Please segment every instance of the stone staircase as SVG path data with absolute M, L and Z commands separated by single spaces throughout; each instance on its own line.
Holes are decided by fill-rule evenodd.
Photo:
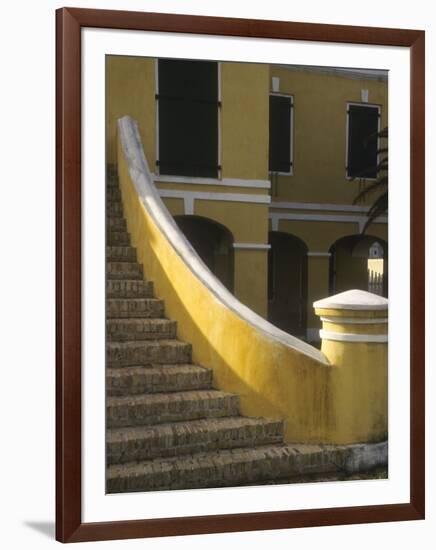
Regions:
M 107 278 L 106 355 L 107 489 L 108 493 L 260 484 L 308 473 L 313 467 L 318 472 L 331 470 L 336 458 L 319 447 L 309 453 L 305 446 L 291 445 L 283 443 L 283 422 L 275 420 L 246 417 L 239 415 L 239 396 L 213 388 L 213 370 L 192 363 L 191 345 L 177 339 L 176 322 L 166 318 L 163 300 L 154 297 L 153 282 L 144 280 L 143 267 L 137 262 L 135 249 L 131 246 L 121 202 L 120 192 L 116 178 L 110 177 L 107 186 Z

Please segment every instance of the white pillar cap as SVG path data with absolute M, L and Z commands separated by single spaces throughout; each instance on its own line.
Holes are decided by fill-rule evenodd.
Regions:
M 354 289 L 331 296 L 313 303 L 313 307 L 316 309 L 333 309 L 356 310 L 367 310 L 371 311 L 376 310 L 388 310 L 388 300 L 385 298 L 380 296 L 363 290 Z

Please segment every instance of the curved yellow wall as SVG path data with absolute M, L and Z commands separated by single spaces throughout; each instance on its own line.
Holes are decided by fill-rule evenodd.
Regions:
M 287 441 L 349 443 L 374 439 L 373 434 L 357 432 L 350 423 L 348 385 L 356 382 L 354 377 L 342 376 L 342 372 L 272 338 L 252 326 L 218 300 L 214 295 L 195 275 L 166 238 L 142 202 L 131 180 L 121 144 L 119 144 L 118 167 L 124 210 L 133 246 L 137 247 L 138 259 L 143 264 L 146 276 L 155 283 L 156 295 L 165 299 L 166 315 L 178 321 L 178 337 L 193 344 L 193 361 L 213 369 L 215 387 L 240 394 L 241 400 L 241 411 L 243 415 L 262 416 L 285 420 L 285 437 Z

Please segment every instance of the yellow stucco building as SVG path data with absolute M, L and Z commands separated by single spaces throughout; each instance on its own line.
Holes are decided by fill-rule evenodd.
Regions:
M 364 239 L 359 238 L 366 220 L 367 205 L 354 205 L 353 200 L 362 188 L 374 181 L 378 142 L 373 132 L 387 126 L 388 104 L 387 76 L 379 71 L 370 71 L 225 62 L 212 62 L 107 56 L 107 163 L 115 165 L 117 152 L 116 120 L 128 114 L 138 122 L 146 157 L 156 186 L 167 207 L 206 264 L 241 302 L 286 331 L 312 342 L 319 340 L 320 321 L 313 308 L 314 302 L 327 296 L 353 288 L 369 290 L 368 259 L 383 259 L 385 266 L 378 281 L 378 293 L 386 295 L 387 217 L 380 218 L 370 226 Z

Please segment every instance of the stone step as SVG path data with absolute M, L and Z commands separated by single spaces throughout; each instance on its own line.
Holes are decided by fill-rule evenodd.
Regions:
M 107 261 L 124 262 L 136 262 L 137 259 L 136 254 L 136 248 L 131 246 L 111 246 L 106 246 L 106 257 Z
M 106 294 L 108 298 L 145 298 L 154 296 L 154 289 L 152 281 L 122 279 L 108 279 L 106 282 Z
M 107 245 L 112 246 L 117 246 L 130 245 L 130 236 L 128 232 L 126 231 L 107 231 Z
M 157 490 L 188 489 L 214 487 L 235 486 L 264 483 L 270 480 L 279 481 L 313 473 L 332 472 L 338 471 L 337 465 L 341 459 L 340 452 L 323 451 L 321 447 L 309 447 L 308 452 L 300 452 L 301 446 L 289 444 L 272 445 L 220 450 L 196 453 L 185 457 L 157 458 L 151 460 L 110 465 L 107 470 L 107 489 L 108 493 Z
M 106 187 L 109 188 L 119 188 L 119 184 L 118 175 L 116 171 L 111 171 L 113 172 L 108 172 L 106 178 Z
M 113 396 L 107 398 L 107 410 L 106 419 L 108 427 L 118 427 L 159 424 L 205 418 L 216 417 L 235 416 L 239 414 L 239 396 L 216 390 L 197 390 L 192 391 L 146 394 L 119 397 Z
M 108 186 L 106 190 L 106 200 L 108 204 L 108 202 L 117 201 L 121 201 L 121 192 L 119 188 L 119 186 Z
M 117 200 L 112 200 L 107 202 L 106 207 L 106 216 L 112 217 L 123 216 L 123 207 L 121 201 Z
M 161 364 L 163 365 L 143 366 L 134 366 L 121 368 L 109 368 L 107 371 L 106 381 L 107 395 L 113 395 L 122 396 L 146 393 L 155 393 L 207 389 L 212 389 L 212 382 L 213 374 L 212 370 L 200 366 L 189 364 Z
M 115 216 L 110 216 L 106 218 L 107 222 L 106 229 L 107 227 L 107 231 L 127 231 L 127 226 L 125 218 L 124 218 L 120 216 L 114 217 Z
M 119 342 L 108 342 L 106 346 L 106 351 L 107 365 L 110 367 L 120 367 L 145 364 L 186 363 L 191 363 L 191 344 L 174 339 L 163 340 L 154 340 Z
M 136 262 L 130 262 L 126 261 L 120 262 L 111 261 L 107 263 L 107 277 L 110 279 L 132 279 L 143 280 L 143 269 L 142 265 Z
M 108 341 L 116 341 L 120 342 L 124 341 L 145 340 L 171 339 L 176 337 L 176 333 L 177 325 L 176 321 L 165 319 L 108 319 L 106 323 L 106 334 Z
M 110 298 L 106 300 L 106 318 L 161 318 L 164 314 L 164 303 L 162 300 L 154 298 L 142 298 L 138 299 L 128 298 L 124 298 L 120 299 L 116 298 Z
M 154 459 L 158 457 L 164 458 L 222 449 L 238 448 L 279 443 L 283 442 L 283 422 L 259 418 L 236 417 L 213 418 L 157 425 L 150 427 L 140 427 L 116 428 L 108 430 L 106 442 L 108 463 L 112 464 Z

